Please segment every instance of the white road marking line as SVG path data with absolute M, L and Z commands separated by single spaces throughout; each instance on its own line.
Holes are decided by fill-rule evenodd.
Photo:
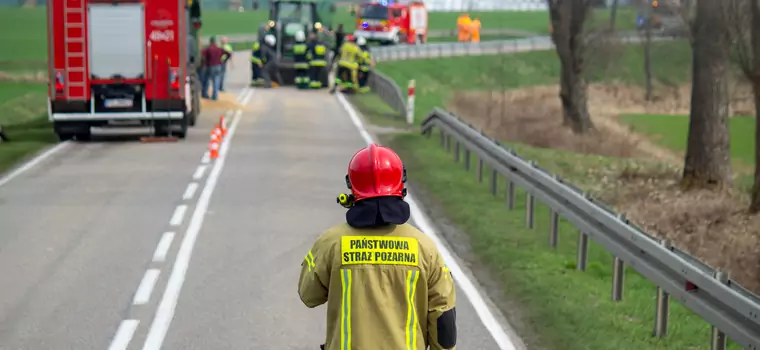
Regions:
M 196 180 L 198 180 L 202 178 L 205 173 L 207 166 L 208 165 L 201 165 L 200 164 L 193 175 L 193 179 Z
M 62 142 L 53 147 L 48 149 L 42 153 L 31 159 L 20 166 L 6 175 L 0 178 L 0 187 L 1 187 L 17 177 L 28 171 L 56 153 L 68 147 L 72 143 L 68 142 Z
M 133 299 L 133 305 L 142 305 L 147 303 L 150 299 L 151 294 L 160 274 L 160 269 L 148 269 L 143 277 L 135 295 Z
M 167 255 L 174 237 L 176 233 L 172 232 L 165 232 L 162 236 L 158 244 L 154 253 L 152 261 L 155 262 L 161 262 L 165 261 Z
M 516 347 L 513 341 L 502 327 L 473 283 L 463 271 L 452 254 L 439 238 L 427 219 L 416 202 L 411 195 L 407 195 L 405 199 L 408 203 L 410 207 L 413 221 L 417 224 L 421 231 L 425 232 L 436 244 L 442 256 L 446 262 L 459 287 L 463 290 L 467 298 L 470 302 L 484 325 L 498 345 L 501 350 L 515 350 Z M 368 133 L 361 120 L 354 109 L 341 93 L 336 93 L 338 100 L 367 144 L 374 143 L 372 136 Z
M 170 223 L 171 226 L 177 226 L 181 225 L 184 219 L 185 214 L 188 207 L 187 205 L 178 205 L 175 210 L 171 218 Z
M 224 166 L 230 145 L 243 112 L 238 110 L 234 116 L 227 135 L 222 144 L 219 157 L 214 163 L 199 198 L 188 227 L 179 249 L 170 277 L 147 336 L 143 350 L 160 350 L 173 318 L 182 286 L 186 277 L 193 249 L 201 229 L 210 200 Z M 249 99 L 251 94 L 247 94 Z
M 193 182 L 189 184 L 188 185 L 183 195 L 183 200 L 187 200 L 192 199 L 198 187 L 198 183 L 194 182 Z
M 203 156 L 200 163 L 207 164 L 210 162 L 210 153 L 207 151 L 206 151 Z
M 129 319 L 121 322 L 118 328 L 115 336 L 108 349 L 109 350 L 125 350 L 127 349 L 139 323 L 139 320 Z

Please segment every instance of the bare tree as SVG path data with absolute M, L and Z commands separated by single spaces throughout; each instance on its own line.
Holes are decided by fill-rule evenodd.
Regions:
M 726 5 L 724 1 L 701 0 L 696 3 L 696 18 L 694 24 L 691 107 L 688 139 L 682 181 L 683 189 L 700 188 L 722 189 L 731 183 L 730 143 L 728 126 L 729 110 L 729 93 L 727 76 L 729 64 L 730 36 L 724 13 Z
M 551 35 L 560 61 L 560 98 L 563 110 L 563 124 L 568 126 L 576 133 L 584 133 L 595 128 L 588 112 L 587 89 L 587 84 L 583 74 L 584 66 L 584 57 L 586 45 L 584 35 L 584 25 L 590 11 L 591 0 L 576 0 L 572 1 L 554 0 L 548 1 L 551 22 L 553 30 Z
M 619 0 L 613 0 L 613 3 L 611 4 L 610 17 L 610 30 L 611 32 L 615 32 L 616 28 L 617 10 L 618 10 Z
M 644 62 L 645 86 L 645 100 L 651 102 L 653 98 L 652 69 L 651 49 L 652 45 L 653 13 L 651 5 L 648 2 L 642 5 L 643 9 L 641 13 L 644 26 L 643 34 L 644 38 L 642 45 L 644 53 Z M 639 32 L 640 36 L 642 33 L 640 30 Z
M 755 0 L 728 0 L 727 4 L 728 8 L 726 20 L 730 23 L 731 36 L 734 47 L 734 57 L 743 73 L 752 86 L 755 109 L 755 115 L 760 117 L 760 4 Z M 755 164 L 754 185 L 751 192 L 751 199 L 749 210 L 752 214 L 760 212 L 760 123 L 756 123 L 755 146 Z

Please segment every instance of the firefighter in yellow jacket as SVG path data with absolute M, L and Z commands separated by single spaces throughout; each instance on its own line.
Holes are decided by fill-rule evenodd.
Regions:
M 307 307 L 312 308 L 327 303 L 327 329 L 325 350 L 371 349 L 376 350 L 425 350 L 455 349 L 456 335 L 455 287 L 451 275 L 434 243 L 423 233 L 408 223 L 411 211 L 404 200 L 405 194 L 406 170 L 397 154 L 388 148 L 372 144 L 354 154 L 349 164 L 346 182 L 351 191 L 351 195 L 341 194 L 337 201 L 347 208 L 346 221 L 329 229 L 320 236 L 304 258 L 298 287 L 300 298 Z

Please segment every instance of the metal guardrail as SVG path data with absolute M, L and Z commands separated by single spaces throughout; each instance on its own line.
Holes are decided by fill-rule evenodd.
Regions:
M 368 83 L 371 90 L 377 95 L 396 112 L 401 116 L 405 115 L 406 111 L 406 98 L 399 86 L 390 78 L 375 70 L 370 76 Z
M 592 197 L 538 166 L 535 162 L 526 160 L 448 112 L 436 107 L 422 123 L 421 130 L 428 138 L 436 127 L 440 130 L 440 143 L 448 152 L 453 150 L 455 161 L 459 162 L 463 153 L 463 166 L 469 171 L 472 154 L 480 159 L 477 169 L 479 180 L 483 181 L 484 164 L 493 169 L 490 175 L 490 192 L 495 195 L 498 191 L 498 176 L 507 178 L 507 208 L 514 209 L 515 185 L 526 191 L 526 226 L 534 228 L 534 208 L 537 199 L 551 209 L 549 242 L 552 247 L 557 247 L 560 216 L 579 229 L 577 252 L 577 269 L 585 272 L 588 255 L 588 238 L 594 240 L 614 256 L 612 300 L 621 300 L 622 296 L 625 265 L 630 266 L 657 286 L 654 331 L 655 336 L 665 336 L 667 332 L 669 299 L 674 298 L 713 326 L 712 349 L 725 349 L 726 336 L 746 349 L 760 349 L 760 298 L 728 278 L 726 274 L 711 268 L 690 255 L 671 246 L 668 241 L 658 240 L 630 223 L 623 213 L 616 213 Z
M 443 43 L 433 43 L 421 45 L 405 45 L 377 47 L 371 49 L 373 59 L 377 62 L 450 57 L 465 56 L 477 56 L 503 54 L 544 50 L 552 50 L 554 46 L 549 36 L 535 36 L 530 38 L 489 41 L 477 43 L 463 43 L 459 42 Z M 401 93 L 401 89 L 395 82 L 376 70 L 372 75 L 370 82 L 371 89 L 396 111 L 400 117 L 406 114 L 406 96 Z M 624 44 L 639 43 L 643 40 L 637 34 L 629 33 L 621 33 L 618 37 Z M 662 36 L 651 39 L 655 41 L 665 41 L 671 40 L 675 38 Z
M 533 36 L 537 34 L 531 32 L 506 28 L 483 28 L 481 31 L 481 36 L 505 35 L 516 36 Z M 257 34 L 231 34 L 226 35 L 230 43 L 237 43 L 252 42 L 257 40 L 258 36 Z M 428 31 L 428 38 L 436 38 L 457 37 L 457 29 L 452 29 L 450 30 L 432 30 Z M 202 36 L 201 40 L 206 43 L 211 36 Z M 216 37 L 222 36 L 221 34 Z

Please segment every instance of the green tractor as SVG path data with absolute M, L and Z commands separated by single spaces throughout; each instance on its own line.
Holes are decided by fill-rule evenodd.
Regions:
M 335 12 L 334 0 L 272 0 L 270 4 L 270 20 L 268 24 L 262 25 L 261 32 L 273 33 L 277 39 L 276 50 L 279 60 L 279 70 L 285 85 L 293 85 L 295 81 L 294 59 L 292 53 L 292 48 L 295 43 L 295 35 L 298 31 L 302 31 L 308 36 L 312 33 L 316 33 L 322 41 L 330 48 L 334 45 L 334 39 L 323 31 L 332 27 L 332 16 Z M 321 80 L 325 87 L 328 83 L 328 73 L 326 69 Z M 331 57 L 326 57 L 329 68 Z

